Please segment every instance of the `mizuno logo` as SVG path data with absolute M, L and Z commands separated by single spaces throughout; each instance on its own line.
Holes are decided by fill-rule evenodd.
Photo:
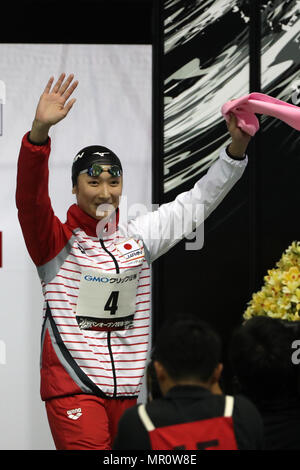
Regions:
M 84 156 L 84 152 L 80 153 L 82 154 L 77 154 L 74 159 L 74 161 L 75 163 L 78 159 L 83 157 Z
M 68 410 L 67 412 L 68 418 L 75 420 L 77 420 L 82 415 L 81 408 L 77 408 L 79 409 Z
M 105 156 L 104 155 L 106 154 L 110 154 L 110 152 L 94 152 L 93 155 Z

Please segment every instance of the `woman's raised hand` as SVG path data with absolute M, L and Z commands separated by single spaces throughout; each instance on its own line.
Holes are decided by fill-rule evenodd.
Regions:
M 54 125 L 66 117 L 76 100 L 75 98 L 69 99 L 76 88 L 78 84 L 77 80 L 73 82 L 74 75 L 71 73 L 65 81 L 65 73 L 62 73 L 53 87 L 54 77 L 50 78 L 39 100 L 37 107 L 35 116 L 30 134 L 30 140 L 35 143 L 39 143 L 44 142 L 47 138 L 50 127 Z

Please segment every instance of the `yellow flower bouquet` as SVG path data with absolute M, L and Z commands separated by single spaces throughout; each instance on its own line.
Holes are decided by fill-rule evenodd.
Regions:
M 255 316 L 266 316 L 288 321 L 300 321 L 299 313 L 300 307 L 300 242 L 294 241 L 283 254 L 280 260 L 276 264 L 276 268 L 268 270 L 268 275 L 263 278 L 265 282 L 262 288 L 259 292 L 253 294 L 251 301 L 248 302 L 248 306 L 242 317 L 247 320 Z

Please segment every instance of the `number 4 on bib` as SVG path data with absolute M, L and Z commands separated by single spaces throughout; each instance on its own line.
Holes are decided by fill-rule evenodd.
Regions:
M 112 291 L 105 305 L 104 310 L 106 311 L 110 311 L 111 316 L 112 315 L 115 315 L 118 308 L 118 303 L 119 291 Z

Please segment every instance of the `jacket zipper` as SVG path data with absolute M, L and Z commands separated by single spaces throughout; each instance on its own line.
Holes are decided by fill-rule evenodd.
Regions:
M 113 397 L 116 398 L 117 396 L 117 381 L 115 367 L 113 355 L 111 347 L 111 333 L 109 330 L 107 333 L 107 346 L 109 351 L 112 367 L 113 378 L 114 384 L 114 392 Z M 100 243 L 105 252 L 110 255 L 114 262 L 116 270 L 117 275 L 120 271 L 118 263 L 116 259 L 110 251 L 106 248 L 102 239 L 99 239 Z

